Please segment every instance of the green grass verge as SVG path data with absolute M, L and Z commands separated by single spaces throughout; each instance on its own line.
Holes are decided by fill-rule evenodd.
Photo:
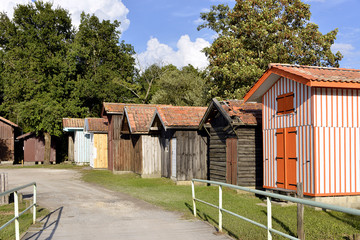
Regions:
M 134 174 L 118 175 L 113 174 L 108 171 L 88 171 L 84 170 L 82 179 L 87 182 L 94 183 L 114 191 L 123 192 L 168 210 L 182 212 L 185 218 L 192 218 L 192 213 L 191 186 L 177 186 L 171 180 L 163 178 L 151 179 L 144 179 Z M 333 211 L 329 212 L 319 211 L 309 207 L 305 207 L 305 233 L 306 239 L 352 239 L 353 234 L 360 233 L 360 217 L 358 217 Z M 257 205 L 265 202 L 251 194 L 245 193 L 238 193 L 229 189 L 223 189 L 223 208 L 227 209 L 251 219 L 266 225 L 266 206 Z M 224 212 L 223 217 L 223 229 L 231 236 L 238 239 L 267 239 L 266 230 L 234 217 Z M 291 235 L 296 236 L 297 232 L 296 221 L 297 210 L 296 205 L 283 207 L 272 203 L 272 220 L 273 228 Z M 218 187 L 196 186 L 196 197 L 216 205 L 218 204 Z M 201 203 L 197 203 L 197 211 L 200 218 L 218 227 L 218 211 L 211 207 Z M 273 239 L 284 239 L 274 234 Z
M 0 226 L 1 226 L 10 220 L 14 217 L 14 204 L 12 203 L 10 204 L 0 206 Z M 25 232 L 32 224 L 33 216 L 29 209 L 28 211 L 21 216 L 20 216 L 19 220 L 20 234 Z M 9 225 L 0 231 L 0 239 L 3 240 L 15 239 L 15 229 L 14 222 Z M 49 211 L 43 208 L 37 207 L 37 217 L 41 217 L 46 216 L 49 212 Z M 27 206 L 26 201 L 23 201 L 25 202 L 19 204 L 19 212 L 21 212 L 26 209 L 26 207 L 30 205 L 28 200 L 28 204 Z

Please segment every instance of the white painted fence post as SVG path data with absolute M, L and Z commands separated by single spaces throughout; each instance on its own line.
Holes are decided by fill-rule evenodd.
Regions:
M 193 213 L 196 218 L 197 213 L 196 212 L 196 207 L 195 194 L 195 190 L 194 181 L 192 181 L 192 194 L 193 208 Z
M 15 221 L 15 236 L 16 240 L 20 240 L 19 227 L 19 219 L 18 221 L 19 215 L 19 208 L 18 197 L 18 193 L 16 190 L 14 193 L 14 205 Z
M 271 202 L 270 197 L 267 197 L 267 230 L 268 240 L 271 240 L 272 238 L 272 236 L 270 230 L 272 227 L 272 217 Z
M 34 203 L 33 210 L 33 224 L 37 223 L 36 222 L 36 208 L 37 198 L 36 200 L 37 194 L 37 188 L 36 184 L 34 184 L 33 191 L 33 205 Z
M 219 232 L 222 232 L 222 187 L 223 186 L 219 185 Z

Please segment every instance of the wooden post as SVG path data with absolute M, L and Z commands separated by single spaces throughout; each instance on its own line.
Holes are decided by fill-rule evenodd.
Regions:
M 0 173 L 0 192 L 4 192 L 8 190 L 8 174 L 6 173 Z M 0 197 L 0 205 L 8 204 L 9 202 L 9 195 L 4 196 Z
M 297 205 L 297 234 L 299 239 L 303 240 L 305 239 L 304 228 L 304 205 L 299 203 Z M 297 197 L 299 198 L 303 198 L 303 183 L 301 182 L 300 181 L 297 185 Z

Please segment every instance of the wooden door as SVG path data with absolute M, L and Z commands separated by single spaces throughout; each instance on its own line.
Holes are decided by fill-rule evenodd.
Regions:
M 277 161 L 277 181 L 276 183 L 278 188 L 283 188 L 292 190 L 296 190 L 297 182 L 296 168 L 297 164 L 296 145 L 296 135 L 297 133 L 296 128 L 285 128 L 283 129 L 277 129 L 276 133 L 277 149 L 276 159 Z
M 177 173 L 176 163 L 177 165 L 176 156 L 176 138 L 172 138 L 171 141 L 171 176 L 172 178 L 176 178 L 177 176 L 176 171 Z
M 227 138 L 226 141 L 226 181 L 227 183 L 236 185 L 237 183 L 237 138 Z

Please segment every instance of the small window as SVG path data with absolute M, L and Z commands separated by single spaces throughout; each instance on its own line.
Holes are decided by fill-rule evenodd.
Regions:
M 294 103 L 293 101 L 294 97 L 294 93 L 288 93 L 279 96 L 276 98 L 277 102 L 277 114 L 279 115 L 293 113 L 294 111 Z

